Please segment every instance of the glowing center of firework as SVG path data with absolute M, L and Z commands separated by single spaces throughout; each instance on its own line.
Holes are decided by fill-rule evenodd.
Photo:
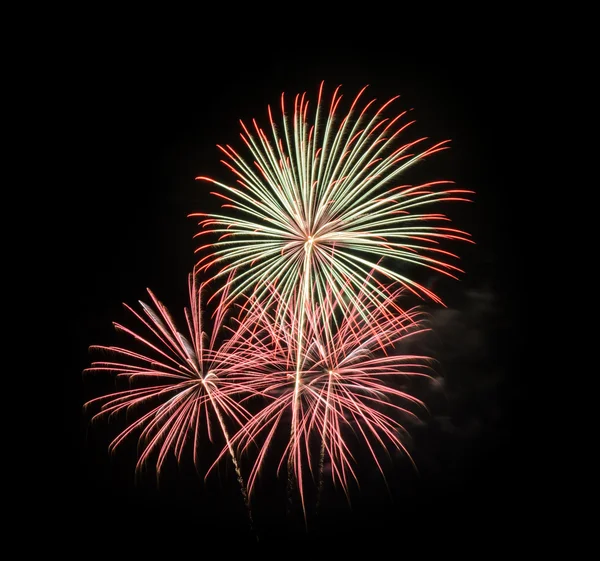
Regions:
M 315 239 L 311 234 L 310 236 L 308 236 L 304 245 L 304 248 L 306 252 L 308 252 L 313 248 L 313 244 L 316 244 L 319 238 Z

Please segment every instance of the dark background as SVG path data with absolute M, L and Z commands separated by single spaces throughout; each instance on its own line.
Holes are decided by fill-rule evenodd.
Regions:
M 306 93 L 314 100 L 323 79 L 329 94 L 341 83 L 346 100 L 370 83 L 370 95 L 382 101 L 400 93 L 399 108 L 412 108 L 417 121 L 409 135 L 431 136 L 432 142 L 452 138 L 452 149 L 427 160 L 427 177 L 450 179 L 476 192 L 472 203 L 444 207 L 456 226 L 472 233 L 476 246 L 455 245 L 465 272 L 460 281 L 437 280 L 435 287 L 449 308 L 430 307 L 436 335 L 430 349 L 442 362 L 443 390 L 426 394 L 432 417 L 412 430 L 411 450 L 419 469 L 419 476 L 399 457 L 388 470 L 389 492 L 368 467 L 361 467 L 362 487 L 353 489 L 350 508 L 341 493 L 327 488 L 321 515 L 312 518 L 308 532 L 295 516 L 286 517 L 284 492 L 273 483 L 258 496 L 255 517 L 262 545 L 330 545 L 401 544 L 424 551 L 489 548 L 510 547 L 524 536 L 532 505 L 528 497 L 529 459 L 523 401 L 524 374 L 520 368 L 519 266 L 516 249 L 521 217 L 515 201 L 519 173 L 509 165 L 523 93 L 514 89 L 515 57 L 502 47 L 496 35 L 451 34 L 435 43 L 429 38 L 421 44 L 397 37 L 341 42 L 312 39 L 295 48 L 291 40 L 262 45 L 240 41 L 219 46 L 204 38 L 180 50 L 161 41 L 113 40 L 108 33 L 83 42 L 78 63 L 73 65 L 67 99 L 76 122 L 71 135 L 72 177 L 76 183 L 63 222 L 66 252 L 67 326 L 70 354 L 64 382 L 66 448 L 64 499 L 65 526 L 80 541 L 110 550 L 112 543 L 152 549 L 154 544 L 218 544 L 252 549 L 254 543 L 231 471 L 224 468 L 205 483 L 187 467 L 169 467 L 159 487 L 151 475 L 134 482 L 135 448 L 110 458 L 106 446 L 119 427 L 102 423 L 91 427 L 81 405 L 106 387 L 100 382 L 84 382 L 81 373 L 91 362 L 88 345 L 120 343 L 111 322 L 128 320 L 121 302 L 135 304 L 149 286 L 178 318 L 187 298 L 186 276 L 194 263 L 196 223 L 187 214 L 216 207 L 206 185 L 193 180 L 199 174 L 227 181 L 230 176 L 220 163 L 217 142 L 240 146 L 238 119 L 266 122 L 266 105 L 278 106 L 280 93 Z

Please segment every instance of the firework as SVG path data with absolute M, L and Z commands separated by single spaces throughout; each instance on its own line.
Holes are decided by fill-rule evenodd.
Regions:
M 269 454 L 273 455 L 284 432 L 290 435 L 278 461 L 279 469 L 286 464 L 291 465 L 305 515 L 305 482 L 307 473 L 322 483 L 324 462 L 330 463 L 333 482 L 341 485 L 348 496 L 350 479 L 356 479 L 352 443 L 358 439 L 366 446 L 380 472 L 384 475 L 379 452 L 395 448 L 408 454 L 402 441 L 405 433 L 401 418 L 415 417 L 414 406 L 425 407 L 421 401 L 403 389 L 399 383 L 413 377 L 430 377 L 431 360 L 427 357 L 401 354 L 399 348 L 406 338 L 426 330 L 423 313 L 417 309 L 402 311 L 398 305 L 403 289 L 388 291 L 382 306 L 374 306 L 365 289 L 357 292 L 357 299 L 369 312 L 368 317 L 357 312 L 344 313 L 330 290 L 323 299 L 332 313 L 326 325 L 321 322 L 322 313 L 314 307 L 308 315 L 302 343 L 303 352 L 298 378 L 296 369 L 297 341 L 294 316 L 288 316 L 285 326 L 278 325 L 276 309 L 264 309 L 258 301 L 252 308 L 257 324 L 262 323 L 261 340 L 269 347 L 271 360 L 266 369 L 256 375 L 246 374 L 245 379 L 254 394 L 262 396 L 263 404 L 232 439 L 232 443 L 244 454 L 255 450 L 256 455 L 248 478 L 248 489 L 250 494 Z M 282 297 L 274 291 L 272 301 Z
M 189 275 L 190 309 L 185 309 L 188 336 L 180 332 L 165 306 L 148 290 L 154 308 L 140 301 L 142 314 L 125 305 L 143 327 L 145 335 L 115 322 L 115 327 L 133 338 L 144 351 L 111 346 L 94 346 L 90 349 L 108 352 L 117 359 L 93 362 L 85 373 L 110 373 L 129 382 L 129 388 L 96 398 L 86 403 L 86 407 L 100 406 L 100 410 L 93 416 L 93 420 L 126 414 L 129 424 L 111 443 L 109 448 L 112 452 L 127 439 L 137 435 L 140 452 L 136 470 L 140 469 L 155 456 L 158 477 L 170 452 L 180 461 L 187 442 L 192 442 L 194 463 L 198 468 L 200 433 L 205 428 L 210 440 L 214 440 L 214 424 L 220 430 L 236 472 L 248 508 L 247 495 L 239 464 L 230 442 L 230 427 L 240 427 L 252 417 L 240 402 L 240 396 L 249 391 L 235 376 L 241 372 L 256 370 L 266 363 L 265 348 L 253 334 L 249 325 L 240 322 L 234 323 L 234 328 L 223 325 L 229 311 L 222 300 L 213 316 L 213 327 L 210 337 L 203 327 L 202 288 L 197 284 L 196 275 Z M 225 331 L 225 340 L 219 344 L 219 338 Z
M 370 280 L 368 299 L 378 302 L 385 297 L 380 279 L 397 282 L 416 294 L 441 302 L 434 293 L 411 278 L 383 263 L 382 258 L 406 265 L 420 265 L 452 277 L 461 270 L 450 262 L 455 255 L 440 247 L 442 240 L 471 241 L 467 233 L 445 226 L 449 219 L 441 213 L 425 213 L 424 209 L 444 201 L 466 200 L 469 191 L 453 188 L 450 181 L 438 181 L 415 185 L 400 184 L 399 179 L 411 166 L 448 147 L 445 141 L 422 149 L 426 137 L 404 143 L 401 138 L 413 121 L 405 121 L 406 112 L 386 117 L 396 97 L 375 109 L 375 99 L 358 108 L 366 87 L 355 98 L 347 114 L 337 116 L 341 95 L 335 90 L 328 108 L 324 107 L 321 83 L 313 121 L 309 120 L 309 102 L 304 95 L 294 97 L 292 116 L 288 117 L 284 94 L 281 98 L 282 121 L 279 127 L 269 106 L 270 136 L 254 120 L 251 128 L 242 123 L 241 138 L 251 154 L 247 162 L 231 145 L 219 146 L 226 158 L 223 162 L 235 176 L 236 185 L 228 185 L 203 176 L 196 179 L 212 182 L 222 189 L 217 195 L 225 200 L 223 207 L 234 212 L 227 215 L 196 213 L 203 229 L 198 235 L 213 233 L 220 237 L 216 243 L 201 246 L 198 251 L 211 249 L 199 262 L 199 268 L 220 267 L 214 278 L 224 277 L 236 270 L 233 288 L 226 281 L 221 289 L 231 288 L 230 297 L 254 291 L 259 299 L 267 295 L 266 287 L 276 282 L 285 301 L 290 301 L 294 292 L 300 291 L 304 299 L 319 301 L 329 289 L 350 306 L 356 306 L 353 292 L 359 289 L 372 270 L 378 274 Z

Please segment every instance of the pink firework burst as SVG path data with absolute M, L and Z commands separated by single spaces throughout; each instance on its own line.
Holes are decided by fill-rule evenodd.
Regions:
M 202 288 L 197 282 L 196 275 L 189 275 L 190 308 L 185 310 L 187 333 L 183 334 L 178 328 L 166 307 L 148 290 L 153 306 L 141 302 L 141 314 L 126 304 L 125 306 L 139 322 L 142 332 L 115 323 L 116 329 L 130 336 L 144 350 L 138 351 L 116 346 L 94 346 L 90 349 L 107 352 L 116 359 L 93 362 L 85 373 L 109 373 L 130 383 L 128 388 L 93 399 L 85 404 L 86 407 L 101 407 L 92 420 L 124 415 L 129 425 L 111 441 L 109 448 L 112 452 L 129 438 L 137 438 L 140 451 L 136 471 L 155 457 L 158 477 L 171 452 L 180 462 L 187 442 L 192 444 L 194 464 L 198 467 L 200 434 L 204 429 L 213 442 L 215 428 L 220 432 L 235 468 L 246 504 L 249 508 L 246 490 L 238 461 L 231 444 L 230 432 L 248 422 L 253 416 L 241 405 L 242 395 L 252 393 L 251 387 L 243 384 L 243 372 L 252 371 L 255 375 L 267 364 L 266 348 L 257 337 L 252 336 L 253 328 L 245 322 L 236 322 L 234 328 L 223 325 L 229 311 L 221 302 L 213 315 L 213 328 L 209 336 L 203 323 Z
M 329 310 L 329 321 L 323 325 L 321 309 L 311 308 L 307 310 L 307 326 L 303 333 L 303 352 L 299 370 L 296 366 L 297 341 L 294 317 L 288 315 L 288 322 L 282 325 L 275 320 L 280 316 L 275 308 L 263 308 L 258 301 L 252 306 L 253 324 L 262 326 L 261 338 L 270 349 L 271 363 L 258 374 L 244 373 L 245 380 L 255 394 L 263 396 L 263 405 L 230 440 L 243 453 L 256 453 L 248 479 L 248 491 L 253 492 L 259 474 L 263 471 L 267 457 L 276 450 L 283 434 L 287 433 L 288 437 L 279 453 L 278 472 L 287 462 L 298 488 L 303 508 L 306 516 L 305 483 L 307 474 L 322 482 L 324 462 L 330 463 L 333 482 L 340 485 L 348 495 L 350 479 L 356 479 L 354 445 L 361 441 L 379 470 L 384 475 L 380 452 L 388 453 L 390 449 L 402 450 L 410 457 L 402 441 L 406 432 L 402 420 L 408 416 L 415 417 L 414 407 L 423 408 L 424 404 L 400 386 L 410 377 L 430 377 L 431 358 L 422 356 L 400 354 L 399 348 L 406 338 L 425 331 L 424 316 L 418 309 L 402 310 L 397 303 L 404 291 L 400 288 L 387 292 L 386 300 L 376 307 L 363 290 L 355 295 L 362 305 L 349 314 L 334 298 L 334 293 L 330 291 L 323 301 Z M 271 302 L 281 299 L 273 289 Z

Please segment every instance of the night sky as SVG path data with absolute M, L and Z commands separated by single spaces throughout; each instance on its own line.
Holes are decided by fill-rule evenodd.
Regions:
M 106 445 L 124 424 L 90 426 L 82 404 L 112 386 L 106 381 L 85 381 L 81 374 L 93 358 L 88 345 L 125 343 L 112 327 L 112 321 L 128 322 L 122 302 L 135 305 L 149 287 L 178 318 L 187 300 L 186 276 L 194 264 L 196 222 L 187 214 L 217 208 L 207 185 L 193 180 L 198 174 L 230 180 L 215 144 L 224 143 L 240 146 L 238 120 L 267 122 L 266 104 L 278 105 L 280 93 L 306 93 L 314 100 L 323 79 L 330 94 L 339 83 L 347 100 L 368 83 L 370 95 L 382 101 L 400 93 L 399 108 L 413 109 L 412 135 L 428 136 L 434 141 L 452 139 L 451 149 L 427 160 L 421 170 L 427 177 L 453 180 L 476 193 L 473 203 L 443 206 L 456 226 L 472 233 L 477 245 L 454 244 L 465 272 L 460 281 L 444 278 L 430 279 L 448 307 L 428 306 L 436 336 L 423 345 L 440 360 L 441 386 L 422 395 L 432 411 L 422 424 L 412 427 L 411 449 L 420 474 L 399 456 L 389 467 L 387 490 L 369 464 L 360 467 L 362 489 L 352 488 L 352 506 L 348 507 L 342 492 L 326 489 L 323 509 L 306 531 L 297 516 L 286 516 L 284 495 L 276 482 L 267 482 L 257 497 L 255 516 L 263 547 L 297 544 L 352 547 L 376 542 L 393 545 L 398 553 L 405 547 L 456 552 L 486 543 L 485 551 L 510 544 L 521 535 L 530 506 L 526 497 L 526 439 L 520 427 L 523 410 L 523 383 L 519 363 L 518 267 L 514 253 L 517 220 L 506 154 L 516 102 L 508 89 L 512 63 L 492 40 L 478 42 L 479 49 L 452 47 L 453 39 L 420 47 L 391 39 L 349 44 L 304 43 L 301 49 L 235 46 L 236 57 L 202 39 L 182 50 L 134 41 L 116 45 L 100 37 L 86 45 L 79 65 L 74 65 L 71 95 L 77 122 L 71 155 L 78 185 L 64 229 L 68 258 L 67 347 L 71 355 L 64 376 L 66 446 L 64 506 L 69 532 L 87 546 L 111 550 L 112 545 L 151 548 L 153 543 L 201 547 L 212 540 L 248 549 L 255 548 L 231 468 L 222 468 L 205 483 L 189 465 L 168 467 L 159 487 L 151 474 L 134 481 L 135 447 L 131 446 L 110 458 Z

